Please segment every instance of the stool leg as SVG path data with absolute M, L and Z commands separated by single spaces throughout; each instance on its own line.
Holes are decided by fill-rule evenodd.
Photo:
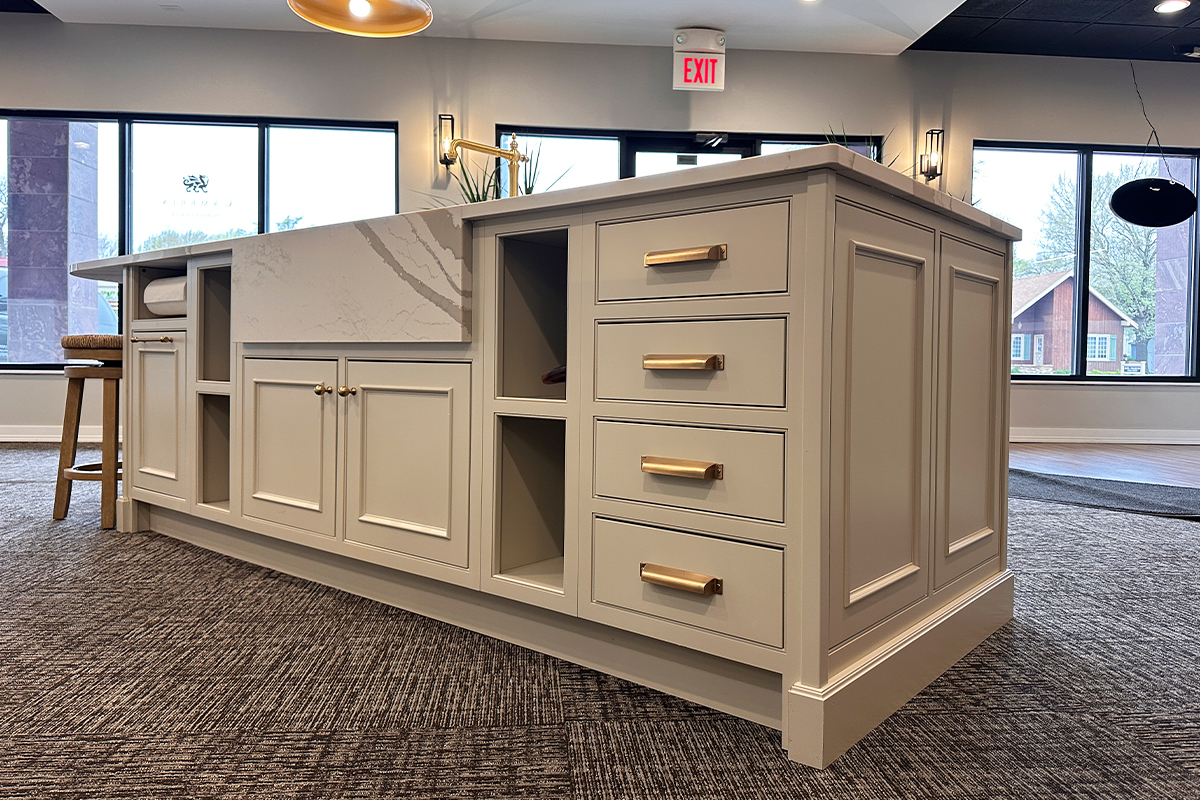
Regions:
M 77 450 L 79 428 L 83 395 L 84 378 L 69 378 L 68 383 L 61 444 L 53 514 L 53 519 L 64 519 L 68 513 L 73 482 L 65 477 L 65 471 L 74 466 Z
M 117 474 L 118 404 L 118 379 L 103 379 L 102 430 L 101 528 L 106 529 L 114 528 L 116 524 L 115 513 Z

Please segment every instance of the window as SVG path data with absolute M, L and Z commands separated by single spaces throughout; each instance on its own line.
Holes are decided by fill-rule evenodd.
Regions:
M 235 236 L 397 213 L 396 127 L 395 123 L 331 123 L 278 119 L 140 118 L 118 114 L 0 112 L 0 368 L 31 368 L 62 364 L 60 337 L 67 332 L 119 332 L 120 286 L 69 276 L 69 263 Z
M 141 252 L 258 233 L 258 128 L 252 125 L 206 125 L 190 123 L 133 123 L 130 130 L 132 178 L 131 187 L 132 251 Z
M 1022 361 L 1029 360 L 1029 335 L 1014 334 L 1011 338 L 1011 359 L 1014 361 Z
M 1013 349 L 1013 373 L 1125 379 L 1129 376 L 1154 376 L 1171 379 L 1200 377 L 1194 336 L 1197 299 L 1197 253 L 1195 217 L 1170 228 L 1146 228 L 1123 221 L 1108 206 L 1115 188 L 1131 180 L 1153 176 L 1169 177 L 1195 190 L 1199 151 L 1174 151 L 1161 158 L 1134 148 L 1041 145 L 1025 147 L 976 142 L 972 199 L 979 208 L 1023 228 L 1024 239 L 1014 246 L 1013 333 L 1043 336 L 1041 364 L 1015 363 L 1029 360 L 1029 351 Z
M 526 181 L 531 170 L 536 179 L 532 184 L 535 191 L 568 188 L 624 178 L 656 174 L 816 146 L 831 141 L 824 135 L 737 134 L 677 132 L 581 130 L 517 126 L 497 126 L 496 145 L 507 149 L 510 134 L 516 133 L 520 150 L 530 156 L 530 167 L 523 168 L 521 180 Z M 834 139 L 854 150 L 879 160 L 884 137 L 838 135 Z M 502 168 L 499 176 L 503 191 L 507 193 L 507 170 Z
M 1087 361 L 1116 361 L 1116 335 L 1088 334 L 1087 339 Z
M 520 166 L 521 192 L 528 193 L 570 188 L 617 180 L 619 176 L 619 140 L 615 137 L 591 136 L 539 135 L 518 133 L 518 148 L 529 157 L 530 161 Z M 500 170 L 502 193 L 508 194 L 508 173 L 505 161 Z M 500 135 L 499 146 L 505 149 L 509 147 L 510 132 Z
M 71 277 L 66 270 L 67 263 L 115 254 L 119 204 L 116 179 L 117 143 L 116 122 L 55 117 L 11 117 L 0 118 L 0 258 L 0 364 L 51 365 L 63 361 L 59 338 L 69 332 L 117 333 L 119 325 L 114 301 L 118 296 L 118 285 Z
M 394 131 L 270 126 L 267 133 L 268 167 L 268 232 L 378 217 L 396 213 L 397 140 Z

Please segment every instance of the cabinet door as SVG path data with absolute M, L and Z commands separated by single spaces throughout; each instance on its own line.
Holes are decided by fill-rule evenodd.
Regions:
M 135 487 L 186 500 L 188 487 L 185 424 L 186 341 L 184 332 L 156 332 L 152 334 L 134 334 L 131 338 L 131 361 L 129 371 L 129 397 L 132 428 L 129 432 L 127 459 L 132 469 L 127 472 L 127 479 Z
M 840 643 L 924 597 L 928 591 L 929 509 L 934 293 L 934 231 L 841 201 L 836 209 L 833 345 L 831 372 L 829 604 L 831 644 Z
M 1006 465 L 1004 455 L 1005 426 L 1003 400 L 1007 393 L 1009 326 L 1005 256 L 944 236 L 941 245 L 938 423 L 937 481 L 935 499 L 935 545 L 933 566 L 936 589 L 999 555 L 1003 531 L 1002 482 Z
M 348 541 L 461 567 L 468 567 L 468 534 L 470 365 L 456 363 L 379 362 L 351 360 L 347 366 L 347 385 L 357 390 L 346 398 L 346 512 L 345 537 Z
M 336 479 L 337 417 L 336 360 L 295 360 L 247 358 L 244 363 L 242 394 L 243 402 L 243 472 L 242 507 L 244 516 L 270 521 L 330 537 L 334 535 Z

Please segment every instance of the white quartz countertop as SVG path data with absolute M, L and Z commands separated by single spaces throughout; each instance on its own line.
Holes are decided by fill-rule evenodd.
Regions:
M 470 221 L 494 218 L 549 209 L 598 204 L 620 199 L 641 198 L 692 189 L 717 187 L 765 177 L 773 177 L 821 169 L 829 169 L 881 190 L 953 217 L 964 223 L 1013 241 L 1021 239 L 1021 230 L 966 203 L 846 148 L 832 144 L 662 174 L 446 208 L 458 220 Z M 125 265 L 183 266 L 191 256 L 233 251 L 235 242 L 243 242 L 256 237 L 245 237 L 239 240 L 217 241 L 73 264 L 70 272 L 81 277 L 119 281 Z M 286 236 L 296 233 L 288 231 L 269 236 Z

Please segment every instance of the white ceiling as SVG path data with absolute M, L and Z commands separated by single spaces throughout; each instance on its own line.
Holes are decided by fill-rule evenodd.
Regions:
M 729 49 L 748 49 L 897 55 L 956 8 L 962 0 L 699 0 L 609 0 L 586 2 L 579 0 L 429 0 L 435 19 L 424 36 L 554 42 L 670 46 L 672 31 L 678 27 L 714 27 L 727 31 Z M 284 0 L 38 0 L 39 4 L 63 22 L 325 32 L 294 16 Z

